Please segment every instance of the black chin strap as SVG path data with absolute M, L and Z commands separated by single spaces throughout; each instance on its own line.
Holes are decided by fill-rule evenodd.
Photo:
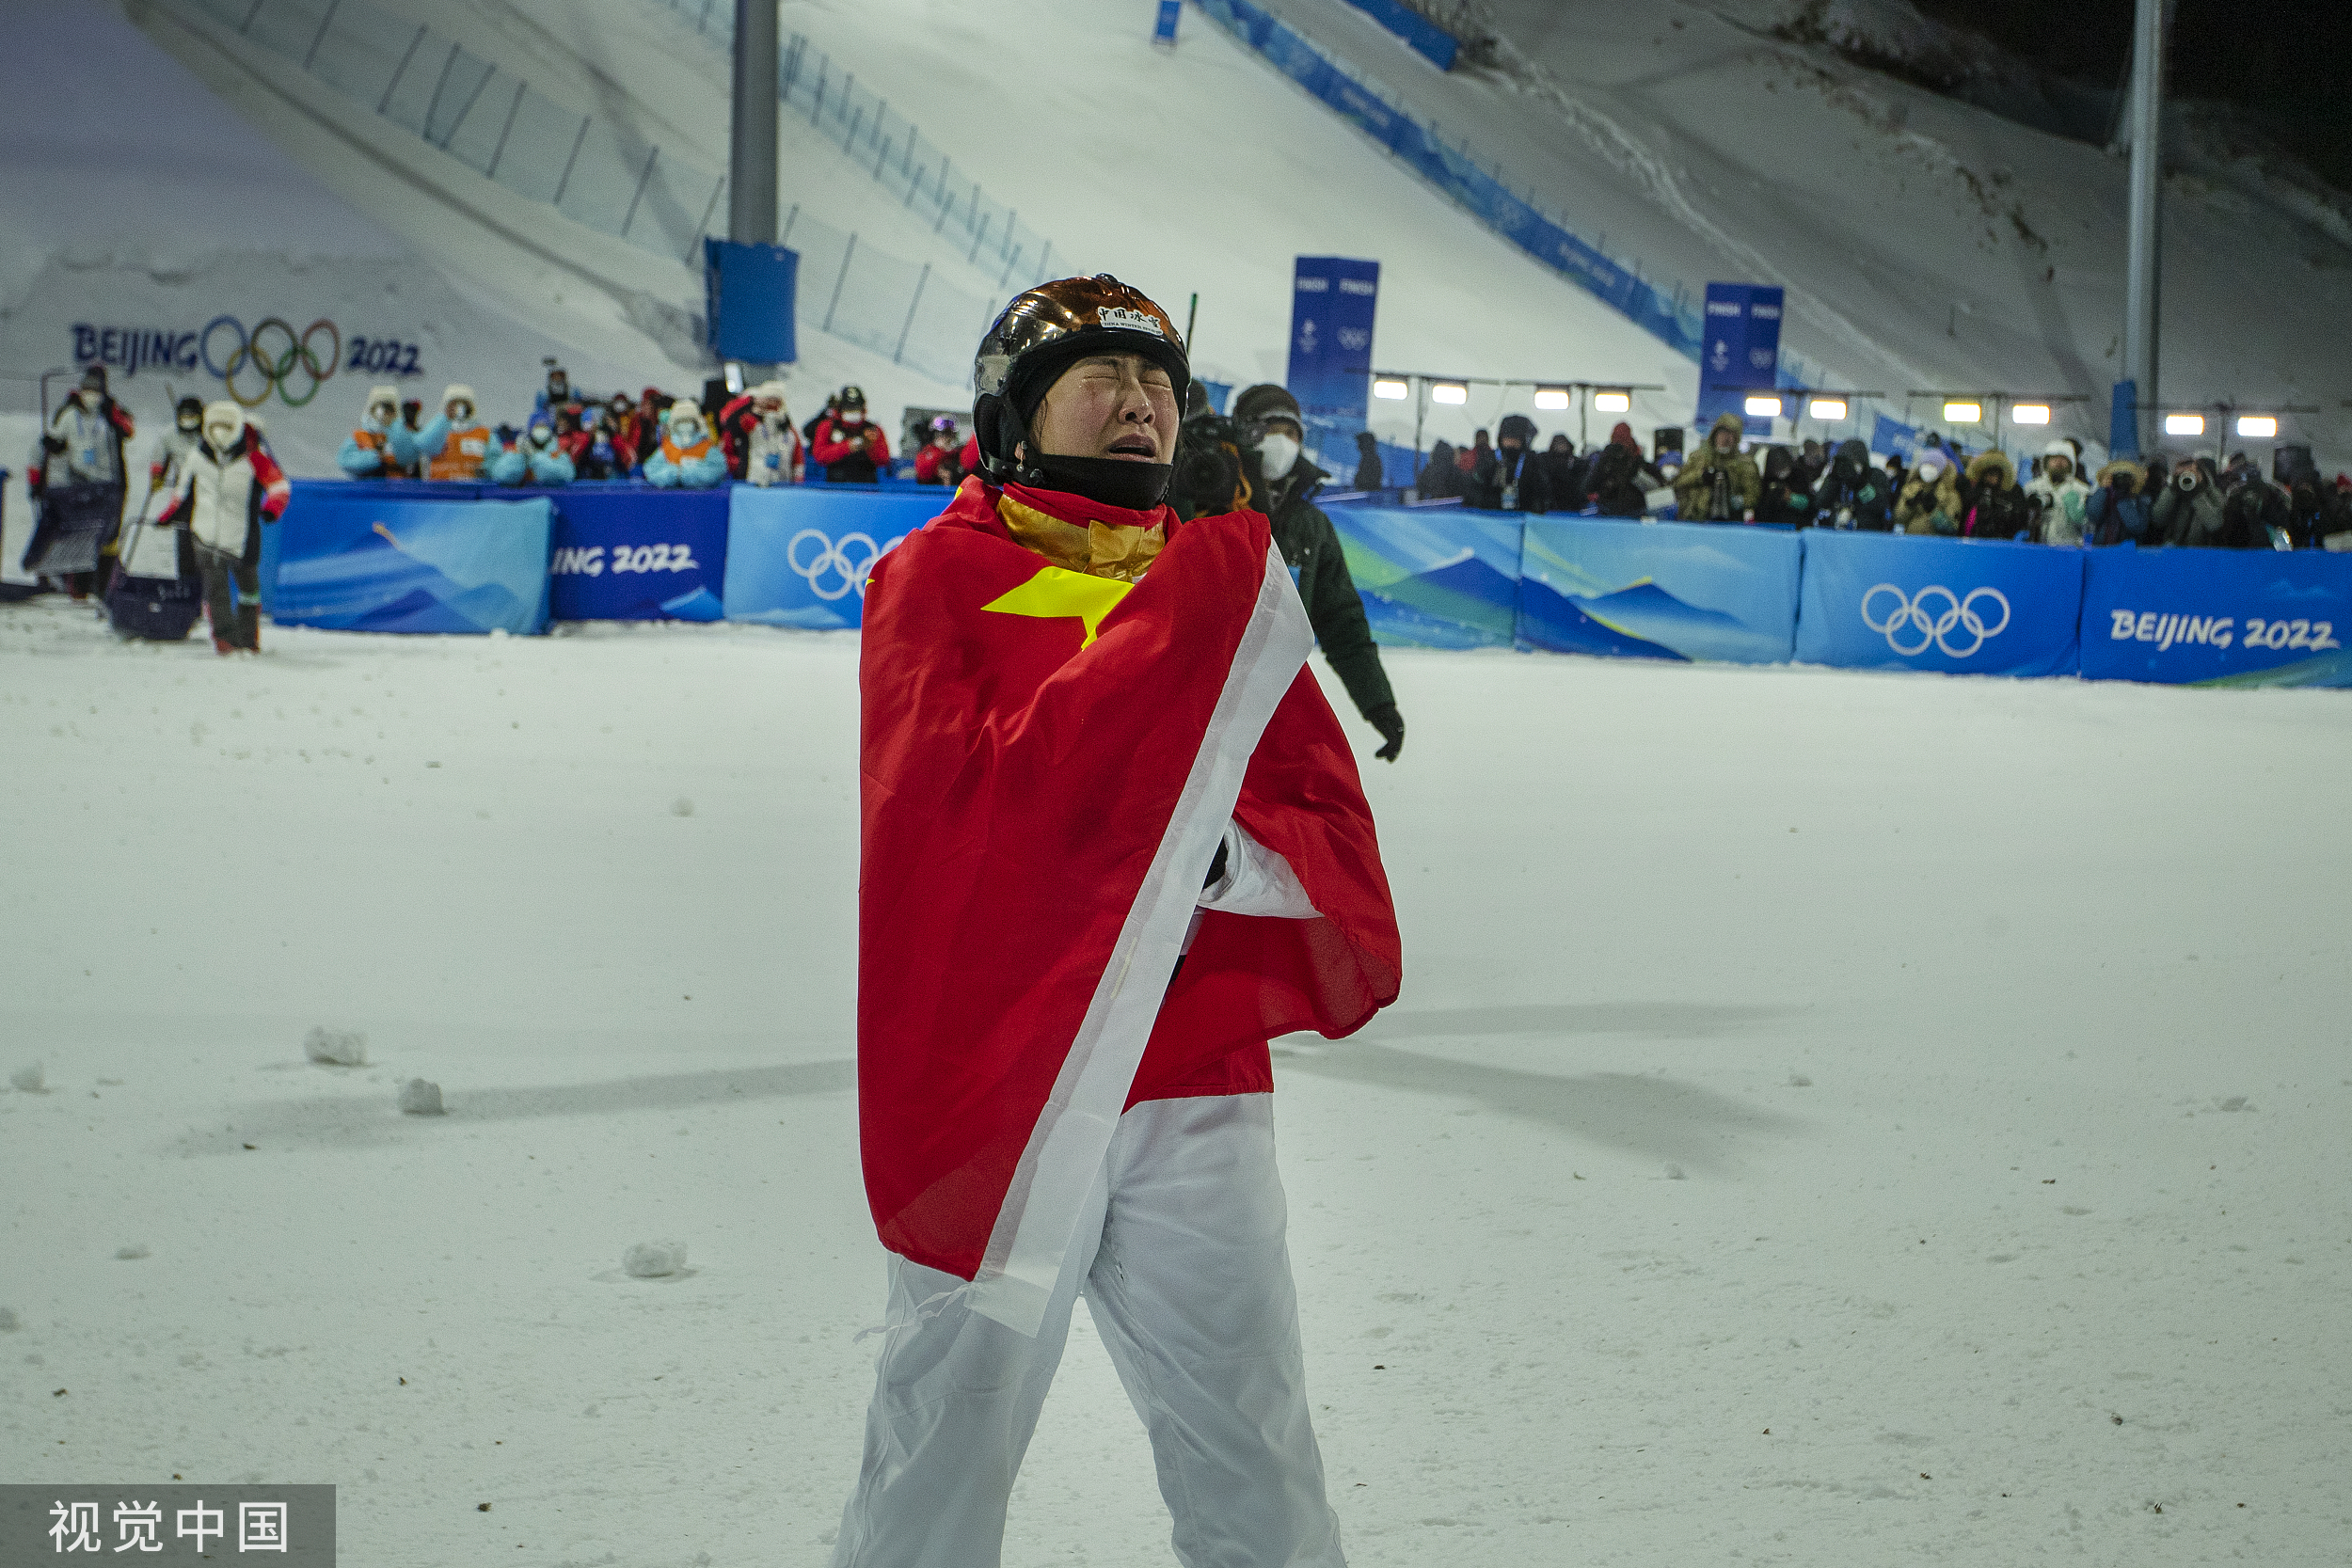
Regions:
M 1173 474 L 1173 464 L 1142 463 L 1120 459 L 1040 454 L 1026 459 L 1014 467 L 1011 475 L 1021 483 L 1040 488 L 1078 495 L 1108 506 L 1136 511 L 1147 511 L 1161 505 Z

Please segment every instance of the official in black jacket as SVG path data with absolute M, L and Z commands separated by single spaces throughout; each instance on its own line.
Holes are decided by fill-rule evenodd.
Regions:
M 1250 492 L 1248 505 L 1268 516 L 1276 544 L 1292 571 L 1319 644 L 1362 716 L 1383 736 L 1385 743 L 1375 754 L 1392 763 L 1400 754 L 1406 730 L 1333 524 L 1311 500 L 1327 475 L 1302 455 L 1303 421 L 1296 401 L 1281 387 L 1266 384 L 1247 388 L 1233 401 L 1232 419 L 1239 447 L 1242 478 Z

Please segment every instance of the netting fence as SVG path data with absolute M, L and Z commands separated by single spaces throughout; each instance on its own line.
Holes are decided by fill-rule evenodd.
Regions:
M 654 144 L 609 119 L 562 103 L 444 35 L 368 0 L 170 0 L 235 32 L 522 198 L 550 206 L 572 221 L 699 271 L 703 236 L 724 228 L 725 175 Z M 967 283 L 994 274 L 1006 293 L 1043 277 L 1051 247 L 952 170 L 946 158 L 798 34 L 783 47 L 781 98 L 930 224 L 943 242 L 938 260 L 910 261 L 793 205 L 778 239 L 800 253 L 799 322 L 953 386 L 968 380 L 970 349 L 1000 303 Z M 688 21 L 706 9 L 723 13 L 731 33 L 732 6 L 697 0 L 658 0 Z

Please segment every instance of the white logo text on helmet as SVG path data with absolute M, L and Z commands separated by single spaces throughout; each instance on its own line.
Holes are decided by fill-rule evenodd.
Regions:
M 1159 321 L 1151 314 L 1123 307 L 1113 306 L 1101 309 L 1098 319 L 1103 327 L 1147 332 L 1153 337 L 1165 339 L 1166 333 Z

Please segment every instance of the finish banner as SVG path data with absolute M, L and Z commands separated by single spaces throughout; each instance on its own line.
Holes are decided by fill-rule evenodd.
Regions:
M 715 621 L 722 618 L 730 506 L 728 486 L 701 490 L 667 490 L 617 486 L 571 486 L 554 494 L 553 550 L 550 570 L 550 613 L 554 620 L 661 620 Z
M 2084 551 L 2027 545 L 1809 529 L 1804 532 L 1803 590 L 1794 650 L 1798 661 L 1852 668 L 1922 670 L 1941 673 L 2039 676 L 2076 673 L 2079 664 L 2076 629 L 2083 600 Z
M 1669 523 L 1650 525 L 1534 515 L 1526 518 L 1518 628 L 1523 645 L 1553 651 L 1623 657 L 1758 663 L 1787 662 L 1791 657 L 1804 546 L 1794 532 L 1730 526 Z
M 2116 548 L 2090 551 L 2081 621 L 2082 673 L 2086 677 L 2223 686 L 2352 686 L 2352 557 L 2317 551 L 2145 550 Z
M 298 485 L 282 519 L 264 531 L 278 536 L 264 559 L 265 603 L 275 622 L 337 630 L 413 633 L 543 632 L 548 621 L 551 506 L 545 498 L 516 501 L 392 499 L 383 487 Z
M 947 508 L 954 493 L 941 486 L 896 494 L 838 485 L 782 486 L 769 489 L 739 484 L 731 489 L 723 584 L 723 611 L 727 620 L 813 629 L 849 629 L 862 626 L 866 577 L 879 558 Z

